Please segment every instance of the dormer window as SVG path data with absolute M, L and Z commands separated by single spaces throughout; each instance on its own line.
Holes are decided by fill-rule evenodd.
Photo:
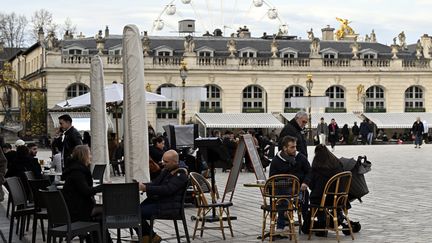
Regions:
M 247 47 L 245 48 L 243 48 L 239 50 L 239 56 L 243 58 L 256 58 L 257 56 L 257 50 L 253 48 Z
M 326 48 L 322 50 L 321 51 L 321 55 L 323 59 L 337 59 L 338 57 L 338 51 L 332 48 Z
M 206 51 L 201 51 L 200 53 L 199 51 L 199 56 L 202 57 L 211 57 L 212 56 L 212 52 Z
M 157 51 L 157 56 L 171 56 L 171 52 L 167 51 L 159 51 L 158 53 Z
M 243 52 L 242 54 L 241 52 L 241 57 L 250 58 L 251 58 L 255 57 L 255 53 L 251 52 Z
M 298 56 L 298 50 L 294 49 L 290 47 L 286 47 L 288 48 L 284 48 L 280 50 L 280 57 L 286 59 L 290 59 L 297 58 Z
M 335 59 L 336 57 L 337 56 L 333 53 L 325 53 L 324 55 L 323 53 L 323 58 L 326 59 Z
M 79 49 L 75 48 L 73 49 L 66 49 L 62 51 L 63 53 L 63 55 L 88 55 L 88 50 L 83 49 Z
M 360 53 L 360 58 L 363 59 L 377 59 L 378 57 L 378 52 L 372 49 L 368 48 L 368 49 L 361 50 Z
M 295 53 L 287 52 L 289 53 L 284 53 L 283 56 L 283 58 L 296 58 L 296 54 Z
M 81 55 L 82 54 L 82 50 L 76 49 L 70 49 L 68 52 L 68 54 L 73 55 Z
M 364 54 L 363 57 L 365 59 L 375 59 L 375 54 L 367 53 L 369 54 Z

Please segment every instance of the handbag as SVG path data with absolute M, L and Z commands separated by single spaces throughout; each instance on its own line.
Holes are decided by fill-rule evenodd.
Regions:
M 156 173 L 160 171 L 161 169 L 159 165 L 151 159 L 149 161 L 149 167 L 150 173 Z

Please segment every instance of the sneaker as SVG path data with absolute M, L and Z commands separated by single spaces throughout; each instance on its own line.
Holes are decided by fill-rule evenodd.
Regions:
M 418 148 L 417 144 L 415 147 L 416 148 Z

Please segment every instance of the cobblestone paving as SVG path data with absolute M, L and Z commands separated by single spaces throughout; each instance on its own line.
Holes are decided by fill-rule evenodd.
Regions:
M 413 145 L 373 145 L 371 146 L 337 146 L 335 153 L 338 157 L 356 157 L 360 155 L 367 155 L 368 159 L 373 163 L 371 172 L 366 175 L 370 193 L 363 198 L 363 203 L 354 202 L 349 213 L 352 220 L 361 222 L 362 230 L 355 234 L 355 242 L 389 242 L 432 242 L 432 228 L 427 221 L 432 217 L 430 201 L 432 197 L 432 183 L 430 179 L 432 164 L 432 145 L 425 145 L 420 149 L 415 149 Z M 230 237 L 226 231 L 227 240 L 223 241 L 220 231 L 214 230 L 205 230 L 202 238 L 198 237 L 193 241 L 198 243 L 211 242 L 262 242 L 256 238 L 260 234 L 262 213 L 260 209 L 261 197 L 258 188 L 246 188 L 242 184 L 255 181 L 254 174 L 244 172 L 240 174 L 233 201 L 234 205 L 231 211 L 232 216 L 237 216 L 237 220 L 233 221 L 234 237 Z M 172 221 L 156 221 L 155 231 L 162 236 L 165 242 L 176 242 L 174 230 Z M 305 235 L 298 236 L 299 242 L 331 242 L 336 242 L 334 233 L 329 233 L 328 238 L 319 238 L 315 236 L 309 241 Z M 4 201 L 0 206 L 0 229 L 8 236 L 9 221 L 4 217 L 6 204 Z M 228 174 L 218 170 L 216 175 L 217 183 L 220 193 L 222 194 Z M 192 237 L 194 222 L 189 218 L 197 212 L 193 207 L 186 208 L 189 232 Z M 15 234 L 13 242 L 31 242 L 31 229 L 22 241 L 18 241 Z M 341 242 L 352 242 L 351 237 L 341 235 Z M 48 158 L 48 152 L 42 150 L 39 154 L 39 158 Z M 121 182 L 124 177 L 113 177 L 113 182 Z M 280 239 L 275 242 L 290 242 L 289 239 Z M 313 155 L 313 147 L 309 147 L 309 154 Z M 37 242 L 42 242 L 39 229 L 38 238 Z

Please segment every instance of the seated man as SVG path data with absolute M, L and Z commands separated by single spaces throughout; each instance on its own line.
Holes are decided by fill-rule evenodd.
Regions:
M 142 223 L 142 230 L 143 236 L 142 243 L 159 243 L 162 238 L 153 232 L 152 233 L 153 237 L 150 239 L 150 227 L 146 220 L 149 220 L 153 216 L 178 213 L 182 205 L 181 199 L 188 181 L 188 176 L 181 171 L 178 171 L 179 165 L 179 154 L 174 150 L 169 150 L 163 154 L 162 161 L 164 167 L 159 176 L 150 183 L 140 183 L 139 186 L 140 190 L 147 193 L 147 198 L 141 203 Z
M 306 216 L 308 201 L 308 196 L 307 185 L 303 182 L 309 172 L 311 167 L 309 162 L 305 156 L 301 153 L 296 150 L 296 143 L 297 139 L 289 135 L 282 138 L 281 144 L 282 148 L 272 160 L 270 165 L 270 169 L 269 176 L 281 174 L 291 174 L 296 176 L 299 180 L 301 184 L 301 190 L 303 194 L 302 212 L 304 217 Z M 277 228 L 276 232 L 281 234 L 284 230 L 285 222 L 283 215 L 283 211 L 278 212 Z

